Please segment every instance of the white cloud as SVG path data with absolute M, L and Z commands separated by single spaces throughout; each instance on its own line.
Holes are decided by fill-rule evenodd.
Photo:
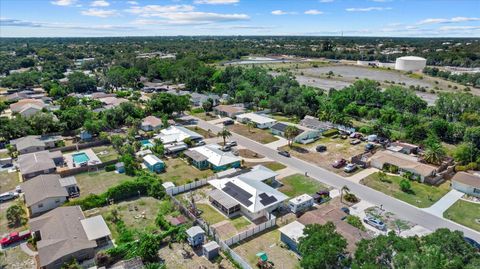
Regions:
M 480 18 L 472 17 L 454 17 L 449 19 L 447 18 L 431 18 L 425 19 L 417 23 L 417 24 L 422 25 L 429 24 L 448 23 L 457 23 L 475 21 L 480 21 Z
M 275 10 L 270 13 L 273 15 L 294 15 L 298 13 L 296 12 L 289 12 L 281 10 Z
M 119 13 L 115 10 L 109 10 L 93 8 L 92 8 L 85 10 L 81 11 L 81 14 L 87 16 L 91 16 L 105 18 L 119 15 Z
M 102 0 L 97 0 L 99 1 L 93 1 L 90 5 L 90 6 L 97 7 L 106 7 L 110 5 L 110 3 L 106 1 Z
M 76 0 L 56 0 L 49 2 L 54 5 L 63 6 L 69 6 L 74 4 L 78 1 Z
M 138 5 L 140 4 L 136 1 L 127 1 L 128 4 L 133 5 Z
M 364 12 L 377 11 L 390 10 L 393 8 L 387 7 L 367 7 L 365 8 L 347 8 L 346 11 L 351 12 Z
M 221 14 L 217 13 L 197 12 L 178 12 L 176 13 L 163 13 L 155 14 L 155 18 L 156 17 L 162 18 L 162 20 L 157 20 L 141 19 L 133 21 L 132 24 L 143 25 L 161 24 L 178 25 L 188 25 L 209 24 L 221 22 L 225 22 L 242 21 L 249 20 L 249 16 L 245 14 Z
M 443 26 L 438 29 L 441 31 L 456 31 L 473 30 L 480 30 L 480 26 Z
M 197 4 L 202 4 L 217 5 L 234 4 L 238 3 L 240 1 L 238 0 L 195 0 L 194 3 Z
M 319 0 L 320 3 L 330 3 L 334 2 L 334 0 Z
M 163 5 L 165 6 L 159 5 L 149 5 L 145 6 L 135 6 L 128 9 L 125 11 L 135 14 L 137 14 L 144 17 L 155 16 L 156 14 L 172 12 L 188 12 L 192 11 L 196 8 L 195 7 L 191 5 Z
M 323 14 L 323 12 L 315 9 L 310 9 L 312 10 L 307 10 L 303 13 L 305 14 L 310 15 L 318 15 Z
M 134 30 L 139 29 L 131 26 L 115 25 L 81 25 L 69 24 L 54 22 L 55 23 L 49 22 L 38 22 L 19 20 L 16 19 L 0 18 L 0 25 L 3 27 L 29 27 L 42 28 L 65 29 L 91 30 Z

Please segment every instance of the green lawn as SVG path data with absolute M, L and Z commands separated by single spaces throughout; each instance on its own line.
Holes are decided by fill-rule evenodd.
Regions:
M 222 221 L 227 220 L 227 218 L 209 205 L 205 204 L 197 203 L 196 205 L 198 209 L 202 210 L 204 212 L 201 214 L 201 218 L 203 219 L 211 225 Z
M 212 132 L 209 133 L 208 131 L 201 128 L 197 126 L 190 126 L 186 128 L 197 133 L 201 135 L 205 138 L 212 138 L 216 137 L 216 134 Z
M 448 210 L 444 212 L 443 216 L 446 218 L 478 231 L 480 231 L 480 204 L 466 201 L 462 200 L 458 200 L 456 203 L 451 206 Z
M 163 182 L 169 182 L 167 181 L 173 182 L 176 186 L 183 185 L 189 182 L 193 182 L 196 179 L 201 179 L 206 178 L 214 174 L 212 170 L 206 169 L 208 170 L 200 170 L 190 165 L 183 160 L 179 158 L 171 158 L 164 161 L 166 165 L 166 169 L 164 173 L 159 174 L 158 177 L 162 179 Z
M 378 177 L 379 173 L 375 173 L 362 180 L 363 184 L 369 187 L 406 202 L 415 206 L 422 208 L 428 207 L 432 205 L 447 193 L 450 189 L 448 181 L 438 186 L 432 186 L 414 181 L 410 181 L 412 190 L 412 193 L 407 193 L 400 190 L 399 183 L 404 177 L 387 175 L 386 181 L 381 182 Z
M 106 145 L 108 146 L 101 146 L 92 148 L 92 149 L 94 152 L 102 162 L 107 162 L 112 160 L 116 160 L 120 157 L 117 151 L 110 145 Z
M 1 193 L 15 189 L 16 186 L 20 184 L 18 172 L 15 172 L 9 173 L 6 171 L 2 171 L 4 172 L 0 172 L 0 193 Z
M 262 164 L 266 167 L 274 171 L 276 171 L 286 168 L 286 166 L 280 163 L 276 162 L 269 162 L 264 164 Z
M 11 157 L 10 156 L 8 151 L 7 150 L 4 150 L 0 151 L 0 159 L 7 158 Z
M 242 216 L 239 216 L 232 219 L 231 220 L 231 221 L 234 227 L 239 231 L 243 230 L 243 228 L 244 228 L 251 224 L 251 223 L 246 217 Z
M 278 113 L 276 114 L 271 115 L 272 118 L 278 121 L 294 123 L 298 123 L 299 122 L 298 118 L 286 116 Z
M 274 136 L 267 130 L 260 129 L 256 128 L 252 128 L 249 130 L 247 126 L 243 124 L 234 124 L 234 125 L 227 126 L 230 131 L 246 137 L 253 140 L 263 144 L 267 144 L 278 140 L 278 138 Z
M 104 192 L 109 188 L 113 186 L 117 185 L 124 181 L 133 179 L 133 177 L 128 176 L 124 174 L 120 174 L 113 172 L 107 172 L 104 170 L 100 170 L 96 172 L 86 172 L 79 174 L 75 175 L 78 185 L 80 189 L 81 197 L 84 197 L 91 193 L 98 194 Z
M 295 197 L 302 194 L 313 194 L 321 189 L 327 188 L 325 185 L 315 180 L 305 176 L 301 174 L 295 174 L 284 178 L 280 180 L 283 185 L 279 190 L 285 194 L 290 197 Z

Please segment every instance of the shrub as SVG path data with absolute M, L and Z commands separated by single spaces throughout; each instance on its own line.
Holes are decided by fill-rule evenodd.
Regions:
M 339 133 L 340 132 L 336 129 L 332 129 L 325 131 L 322 135 L 325 137 L 331 137 Z
M 343 197 L 346 201 L 351 203 L 355 203 L 359 201 L 357 197 L 352 193 L 346 193 Z
M 6 211 L 6 217 L 8 221 L 8 227 L 12 228 L 13 227 L 18 227 L 23 225 L 27 223 L 26 213 L 22 206 L 17 204 L 10 206 Z
M 108 164 L 105 168 L 106 173 L 107 172 L 110 172 L 115 170 L 115 165 L 113 164 L 109 165 Z
M 361 219 L 357 216 L 352 215 L 348 215 L 346 218 L 346 222 L 355 227 L 363 231 L 365 231 L 365 228 L 362 223 Z
M 409 180 L 407 179 L 402 179 L 399 184 L 400 188 L 403 192 L 411 192 L 411 184 Z

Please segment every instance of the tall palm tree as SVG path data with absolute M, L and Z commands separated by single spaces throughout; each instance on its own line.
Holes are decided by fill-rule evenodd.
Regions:
M 223 131 L 218 132 L 217 135 L 218 137 L 222 137 L 223 139 L 223 143 L 224 147 L 226 143 L 226 139 L 232 136 L 231 132 L 225 127 L 221 130 Z
M 287 138 L 288 142 L 288 146 L 291 147 L 293 139 L 298 135 L 299 131 L 299 130 L 296 126 L 290 125 L 286 127 L 285 132 L 285 137 Z
M 248 132 L 251 132 L 251 129 L 256 127 L 256 124 L 254 122 L 250 121 L 246 123 L 247 129 L 248 127 Z
M 440 164 L 446 155 L 445 151 L 441 144 L 437 143 L 430 145 L 425 151 L 424 156 L 424 160 L 429 163 L 434 164 Z
M 350 191 L 350 189 L 345 185 L 341 188 L 340 192 L 341 190 L 340 195 L 340 202 L 343 202 L 343 194 L 345 193 L 349 193 Z

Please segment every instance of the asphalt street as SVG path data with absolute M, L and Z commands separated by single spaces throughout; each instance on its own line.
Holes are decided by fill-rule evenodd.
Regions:
M 309 176 L 321 182 L 339 189 L 346 186 L 356 195 L 361 199 L 382 207 L 386 210 L 391 212 L 404 219 L 420 225 L 433 231 L 439 228 L 447 228 L 464 232 L 465 235 L 479 242 L 480 242 L 480 233 L 449 220 L 434 215 L 422 209 L 413 206 L 407 203 L 365 186 L 347 179 L 341 176 L 327 170 L 294 157 L 289 158 L 279 155 L 277 151 L 257 142 L 240 135 L 233 133 L 231 139 L 237 141 L 237 143 L 275 161 L 282 163 L 300 171 L 307 172 Z M 210 130 L 215 133 L 219 132 L 223 128 L 199 119 L 198 120 L 198 126 L 203 129 Z

